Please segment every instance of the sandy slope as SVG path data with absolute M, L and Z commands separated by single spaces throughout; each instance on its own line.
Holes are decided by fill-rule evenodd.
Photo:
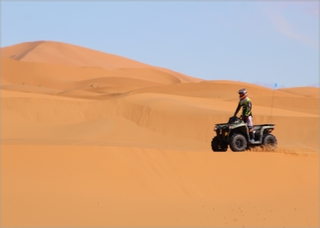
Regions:
M 55 42 L 34 42 L 3 48 L 1 62 L 2 198 L 2 225 L 7 226 L 209 226 L 230 226 L 234 227 L 261 226 L 318 226 L 318 163 L 319 141 L 319 89 L 308 87 L 273 90 L 252 84 L 222 80 L 204 81 L 161 68 L 151 66 L 121 57 L 67 44 Z M 259 151 L 215 153 L 210 148 L 214 124 L 227 121 L 234 112 L 238 101 L 236 91 L 246 86 L 254 103 L 254 124 L 271 122 L 276 124 L 275 134 L 279 142 L 278 150 L 272 152 Z
M 189 151 L 161 149 L 145 149 L 141 147 L 106 146 L 18 145 L 3 145 L 3 194 L 2 209 L 3 225 L 28 226 L 161 226 L 230 226 L 235 227 L 290 226 L 306 227 L 316 226 L 318 221 L 318 184 L 317 155 L 300 155 L 296 156 L 279 153 L 213 153 L 202 151 Z

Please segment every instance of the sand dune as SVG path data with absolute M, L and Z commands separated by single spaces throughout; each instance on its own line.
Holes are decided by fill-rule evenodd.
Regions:
M 319 88 L 307 87 L 290 88 L 273 90 L 253 84 L 223 80 L 205 81 L 165 69 L 148 65 L 122 57 L 64 43 L 41 41 L 15 45 L 1 49 L 1 78 L 2 222 L 3 226 L 194 226 L 238 227 L 286 226 L 318 227 L 318 163 L 319 141 Z M 234 112 L 238 101 L 237 90 L 246 87 L 254 104 L 254 124 L 273 123 L 277 125 L 274 132 L 279 142 L 278 148 L 272 152 L 257 150 L 235 153 L 229 150 L 224 153 L 213 153 L 210 142 L 214 136 L 213 128 L 216 123 L 226 122 Z
M 320 93 L 319 92 L 319 88 L 313 87 L 296 87 L 292 88 L 289 88 L 281 89 L 281 91 L 288 92 L 288 93 L 297 94 L 307 97 L 311 97 L 319 98 Z
M 25 62 L 48 63 L 50 64 L 89 67 L 100 67 L 106 69 L 111 69 L 132 68 L 136 69 L 143 68 L 148 68 L 157 69 L 163 72 L 174 75 L 183 82 L 184 80 L 193 82 L 202 80 L 194 78 L 166 69 L 152 66 L 133 60 L 127 58 L 90 49 L 87 48 L 59 42 L 47 41 L 39 41 L 37 42 L 24 43 L 2 48 L 1 53 L 1 57 L 9 58 Z
M 18 44 L 10 47 L 6 47 L 2 48 L 2 57 L 5 57 L 21 61 L 30 62 L 47 63 L 60 65 L 83 66 L 93 66 L 107 68 L 119 68 L 123 67 L 136 68 L 147 67 L 147 65 L 142 63 L 118 56 L 97 51 L 73 45 L 58 42 L 42 41 L 37 41 L 39 42 L 34 42 Z

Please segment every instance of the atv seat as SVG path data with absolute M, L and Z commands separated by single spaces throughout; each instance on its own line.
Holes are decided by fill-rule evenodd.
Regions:
M 261 129 L 262 126 L 260 125 L 256 125 L 254 126 L 253 127 L 253 131 L 257 131 Z
M 255 125 L 253 126 L 253 130 L 260 130 L 262 127 L 267 126 L 274 126 L 274 124 L 261 124 L 259 125 Z

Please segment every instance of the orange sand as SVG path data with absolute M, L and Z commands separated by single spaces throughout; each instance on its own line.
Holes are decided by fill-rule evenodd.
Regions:
M 2 211 L 2 226 L 10 227 L 39 226 L 159 226 L 262 227 L 281 226 L 318 227 L 319 202 L 318 193 L 319 109 L 319 88 L 303 87 L 273 90 L 252 84 L 224 80 L 208 81 L 190 77 L 170 70 L 152 66 L 128 59 L 68 44 L 53 42 L 32 42 L 1 48 L 1 95 Z M 245 86 L 254 105 L 254 125 L 271 122 L 277 124 L 274 133 L 279 143 L 277 150 L 273 152 L 256 151 L 215 153 L 211 151 L 211 140 L 214 136 L 214 124 L 224 122 L 234 113 L 238 100 L 236 91 Z

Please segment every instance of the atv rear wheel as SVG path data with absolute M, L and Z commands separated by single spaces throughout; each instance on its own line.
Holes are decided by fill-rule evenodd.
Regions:
M 232 136 L 230 140 L 230 147 L 232 151 L 245 151 L 247 147 L 247 141 L 245 137 L 241 134 L 236 134 L 232 135 Z
M 228 144 L 227 143 L 220 140 L 219 139 L 216 135 L 212 140 L 211 145 L 213 151 L 223 151 L 223 152 L 227 151 L 228 147 Z
M 277 140 L 275 136 L 271 134 L 266 134 L 268 135 L 264 136 L 263 143 L 264 148 L 268 151 L 274 151 L 276 149 L 277 145 Z

